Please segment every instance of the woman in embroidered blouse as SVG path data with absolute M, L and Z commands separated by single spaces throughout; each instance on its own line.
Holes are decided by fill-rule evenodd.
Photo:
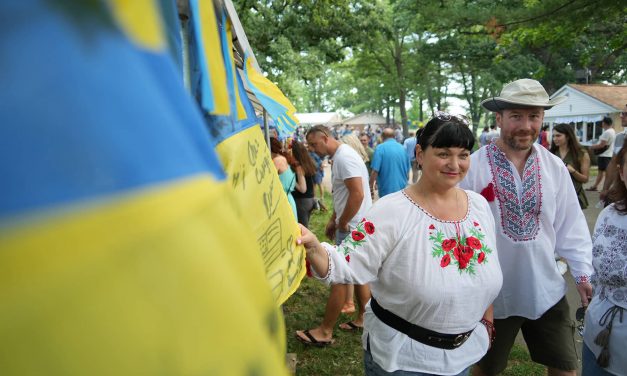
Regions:
M 502 286 L 502 277 L 495 247 L 494 221 L 486 200 L 474 192 L 461 190 L 457 186 L 468 170 L 474 138 L 465 121 L 447 114 L 440 114 L 428 122 L 419 136 L 415 154 L 423 172 L 421 179 L 407 188 L 378 200 L 352 233 L 337 249 L 325 243 L 320 243 L 313 234 L 303 227 L 303 236 L 296 241 L 306 246 L 308 259 L 319 278 L 333 284 L 338 283 L 371 284 L 372 298 L 366 308 L 363 339 L 365 375 L 383 375 L 399 370 L 412 374 L 467 375 L 470 367 L 488 351 L 493 333 L 491 304 Z
M 562 159 L 568 170 L 576 192 L 579 202 L 581 208 L 584 209 L 588 207 L 588 202 L 583 185 L 588 182 L 589 176 L 590 158 L 586 150 L 581 147 L 574 133 L 573 128 L 566 124 L 556 124 L 553 130 L 552 141 L 550 149 L 551 152 Z
M 594 288 L 594 294 L 586 312 L 584 332 L 583 365 L 582 375 L 627 375 L 627 353 L 624 348 L 627 343 L 627 144 L 625 144 L 615 158 L 618 163 L 617 173 L 621 183 L 613 186 L 610 196 L 614 202 L 603 210 L 598 217 L 593 236 L 593 264 L 595 271 L 591 281 Z

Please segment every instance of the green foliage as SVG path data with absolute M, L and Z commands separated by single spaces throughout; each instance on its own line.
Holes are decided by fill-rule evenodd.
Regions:
M 403 122 L 424 119 L 436 110 L 446 110 L 450 96 L 465 100 L 474 129 L 487 124 L 487 115 L 480 105 L 482 99 L 498 93 L 504 83 L 523 77 L 539 79 L 550 93 L 575 80 L 578 70 L 590 69 L 591 82 L 625 83 L 627 71 L 627 30 L 624 26 L 627 7 L 621 0 L 501 0 L 454 0 L 440 1 L 418 0 L 337 0 L 313 1 L 236 0 L 235 4 L 252 47 L 263 69 L 296 104 L 299 111 L 334 111 L 343 109 L 356 113 L 367 111 L 398 113 Z M 455 93 L 449 92 L 453 84 L 460 89 Z M 405 103 L 412 103 L 412 109 L 408 114 Z

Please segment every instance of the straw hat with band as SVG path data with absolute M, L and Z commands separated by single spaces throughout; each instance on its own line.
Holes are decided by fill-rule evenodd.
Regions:
M 499 96 L 486 99 L 481 102 L 481 105 L 488 110 L 494 112 L 498 112 L 507 109 L 515 109 L 541 107 L 545 109 L 549 109 L 558 104 L 564 102 L 567 98 L 564 96 L 549 99 L 549 96 L 544 88 L 538 81 L 530 79 L 519 79 L 504 86 Z

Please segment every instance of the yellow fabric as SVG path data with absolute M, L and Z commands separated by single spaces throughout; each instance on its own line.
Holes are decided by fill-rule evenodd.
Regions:
M 247 76 L 253 87 L 253 91 L 257 90 L 267 97 L 272 101 L 277 103 L 270 105 L 262 98 L 258 98 L 277 124 L 277 127 L 286 129 L 290 134 L 299 122 L 295 115 L 296 110 L 293 105 L 277 86 L 255 69 L 252 63 L 250 56 L 247 56 L 244 63 Z M 276 104 L 282 107 L 282 111 L 277 111 Z M 260 96 L 255 93 L 255 95 Z
M 0 230 L 0 373 L 4 376 L 21 375 L 286 375 L 284 364 L 285 343 L 283 320 L 270 293 L 252 231 L 233 211 L 227 183 L 218 183 L 206 174 L 183 181 L 142 190 L 85 207 L 65 208 L 62 214 L 50 214 Z
M 197 41 L 202 47 L 204 55 L 204 60 L 208 66 L 209 78 L 215 106 L 212 115 L 230 115 L 230 108 L 226 72 L 224 64 L 224 58 L 222 52 L 218 26 L 213 1 L 211 0 L 198 0 L 201 23 L 201 29 L 202 41 Z
M 237 121 L 246 119 L 247 115 L 240 96 L 239 90 L 239 86 L 237 83 L 237 78 L 238 72 L 235 64 L 235 60 L 233 55 L 232 30 L 232 25 L 230 19 L 227 18 L 225 28 L 226 26 L 227 42 L 228 44 L 227 49 L 229 54 L 228 59 L 232 67 L 233 76 L 233 87 L 236 105 L 237 114 Z M 247 95 L 244 92 L 243 95 Z
M 146 49 L 158 51 L 163 50 L 166 44 L 164 34 L 164 29 L 158 5 L 152 0 L 109 0 L 110 5 L 114 16 L 123 32 L 127 35 L 129 39 L 141 47 Z
M 270 283 L 274 297 L 278 305 L 282 304 L 298 287 L 305 273 L 305 252 L 302 246 L 295 247 L 295 239 L 300 233 L 296 220 L 283 189 L 260 128 L 254 126 L 226 139 L 217 146 L 216 150 L 228 175 L 234 205 L 252 229 L 251 237 L 258 241 L 259 251 L 263 257 L 267 278 Z

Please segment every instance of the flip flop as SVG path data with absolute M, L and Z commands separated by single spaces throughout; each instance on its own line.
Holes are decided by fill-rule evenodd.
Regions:
M 363 326 L 359 326 L 354 323 L 355 322 L 350 321 L 339 325 L 339 327 L 341 330 L 348 331 L 359 331 L 363 330 Z
M 299 336 L 298 333 L 295 334 L 297 339 L 302 343 L 309 346 L 324 347 L 328 346 L 334 343 L 336 341 L 333 339 L 326 341 L 322 341 L 318 340 L 311 334 L 309 330 L 304 330 L 302 333 L 310 340 L 307 340 Z

